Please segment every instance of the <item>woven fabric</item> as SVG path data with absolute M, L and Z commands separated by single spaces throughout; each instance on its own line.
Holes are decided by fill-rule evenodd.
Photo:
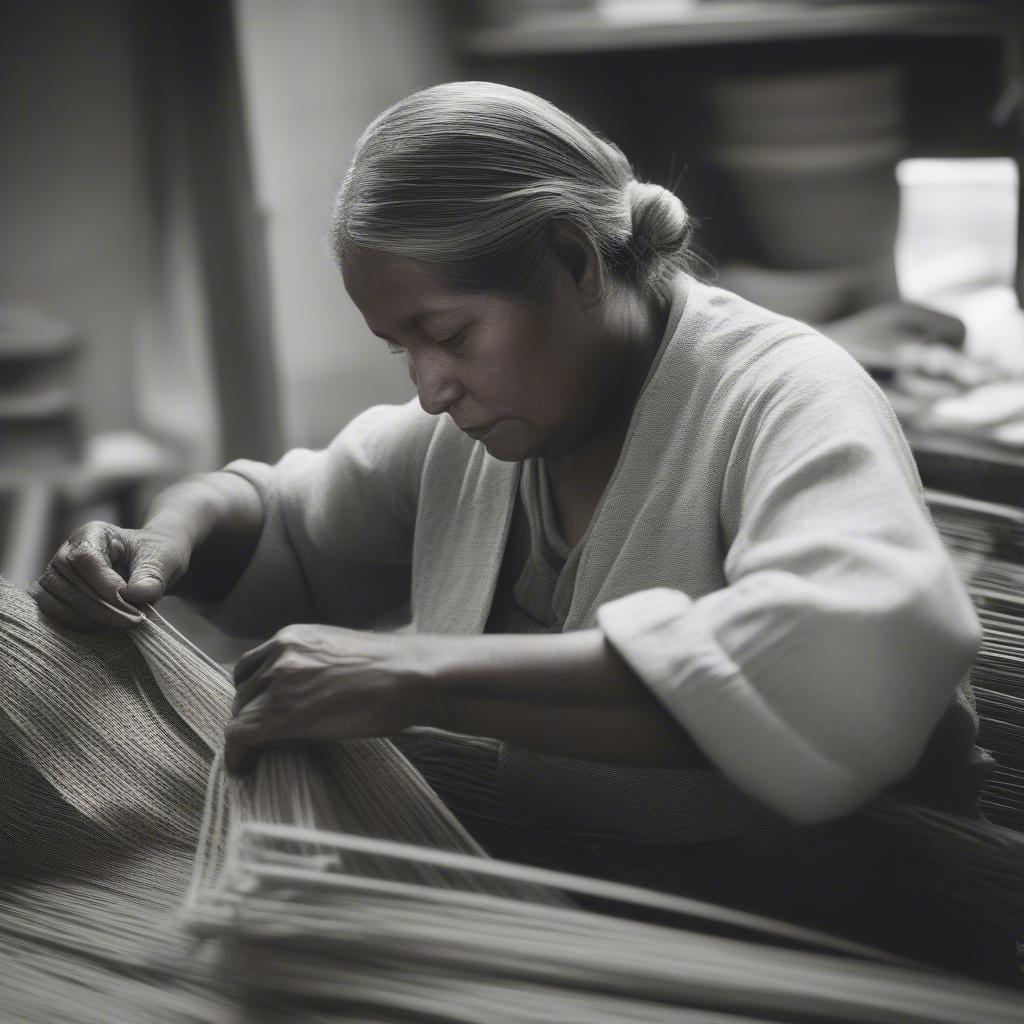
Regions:
M 499 864 L 492 865 L 423 780 L 385 740 L 266 752 L 253 777 L 236 784 L 224 776 L 216 751 L 231 692 L 223 672 L 152 617 L 134 631 L 85 637 L 43 621 L 25 594 L 0 585 L 0 764 L 4 814 L 0 903 L 0 1018 L 32 1024 L 134 1021 L 189 1023 L 464 1020 L 468 1024 L 566 1019 L 594 1022 L 740 1020 L 792 1011 L 814 1019 L 947 1021 L 1018 1020 L 1021 1002 L 1007 992 L 901 966 L 884 954 L 799 928 L 660 894 Z M 681 930 L 579 909 L 558 897 L 554 884 L 591 901 L 617 899 L 656 915 L 684 914 L 692 926 Z
M 0 808 L 0 1019 L 27 1023 L 108 1024 L 112 1021 L 237 1022 L 241 996 L 214 951 L 199 949 L 177 914 L 197 873 L 218 871 L 231 828 L 249 820 L 267 824 L 335 829 L 480 857 L 483 851 L 388 740 L 366 740 L 266 753 L 249 779 L 229 780 L 216 759 L 234 691 L 225 671 L 180 638 L 156 615 L 130 632 L 77 633 L 45 619 L 29 596 L 0 580 Z M 347 873 L 393 882 L 407 882 L 550 902 L 542 888 L 354 854 L 343 861 Z M 271 997 L 265 1008 L 267 1021 L 296 1019 Z M 219 822 L 210 817 L 212 794 L 220 799 Z

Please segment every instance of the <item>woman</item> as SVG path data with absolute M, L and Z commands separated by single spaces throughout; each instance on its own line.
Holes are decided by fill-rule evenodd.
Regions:
M 368 409 L 321 452 L 291 451 L 273 466 L 242 460 L 162 493 L 141 531 L 89 523 L 64 544 L 33 590 L 42 610 L 77 628 L 123 626 L 170 588 L 197 601 L 230 633 L 269 638 L 238 661 L 236 713 L 227 733 L 228 766 L 243 772 L 264 744 L 359 736 L 395 736 L 493 853 L 646 882 L 779 913 L 915 952 L 923 937 L 895 935 L 908 903 L 894 911 L 895 876 L 866 879 L 887 857 L 850 816 L 884 789 L 965 813 L 975 812 L 979 779 L 967 672 L 980 640 L 979 622 L 929 519 L 911 455 L 885 398 L 855 360 L 814 330 L 700 282 L 688 273 L 690 224 L 680 199 L 657 185 L 637 182 L 623 152 L 538 96 L 488 82 L 455 82 L 418 92 L 382 113 L 363 133 L 337 200 L 331 239 L 346 289 L 372 331 L 406 362 L 419 402 Z M 837 886 L 837 872 L 859 871 L 872 891 Z M 410 618 L 415 631 L 389 631 Z

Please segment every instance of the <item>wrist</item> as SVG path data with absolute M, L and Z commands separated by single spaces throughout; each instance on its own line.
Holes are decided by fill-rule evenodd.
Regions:
M 452 684 L 457 675 L 457 667 L 460 655 L 459 642 L 465 638 L 436 635 L 414 635 L 409 637 L 406 665 L 400 673 L 402 697 L 407 724 L 411 726 L 426 726 L 455 732 L 459 731 L 455 689 Z
M 184 541 L 192 548 L 197 547 L 212 529 L 214 513 L 210 502 L 196 481 L 189 480 L 175 485 L 156 497 L 143 524 L 143 529 Z
M 145 522 L 145 529 L 185 538 L 193 549 L 201 544 L 221 521 L 229 520 L 233 509 L 253 500 L 255 491 L 249 482 L 236 475 L 220 471 L 192 476 L 170 487 L 155 498 Z
M 191 552 L 197 544 L 194 526 L 183 518 L 172 514 L 166 515 L 152 516 L 145 521 L 141 530 L 149 534 L 156 534 L 187 552 Z

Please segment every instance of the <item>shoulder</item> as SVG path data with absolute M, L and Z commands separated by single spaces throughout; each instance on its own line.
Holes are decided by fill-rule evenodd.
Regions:
M 332 444 L 348 441 L 364 441 L 368 443 L 394 442 L 411 445 L 428 443 L 437 427 L 439 418 L 425 412 L 415 397 L 402 404 L 379 404 L 369 407 L 354 417 L 337 436 Z
M 450 416 L 426 413 L 415 398 L 402 405 L 380 405 L 369 408 L 352 420 L 327 449 L 324 469 L 332 476 L 359 480 L 362 486 L 382 486 L 416 494 L 428 482 L 461 480 L 474 458 L 485 454 L 483 446 L 460 430 Z
M 329 493 L 332 489 L 371 486 L 376 479 L 382 482 L 417 480 L 439 419 L 423 412 L 416 399 L 403 404 L 381 404 L 370 407 L 358 414 L 322 449 L 292 448 L 273 465 L 238 459 L 224 469 L 243 476 L 257 487 L 266 502 L 272 494 L 281 500 L 290 498 L 302 504 L 309 500 L 309 496 Z
M 889 404 L 870 374 L 842 347 L 808 324 L 758 306 L 725 289 L 703 284 L 694 289 L 687 311 L 692 350 L 694 377 L 713 396 L 716 405 L 756 412 L 791 403 L 810 408 L 836 402 L 865 403 L 885 412 Z
M 354 417 L 321 452 L 297 450 L 289 453 L 284 459 L 317 466 L 327 473 L 345 469 L 360 469 L 370 472 L 403 472 L 422 462 L 438 424 L 438 418 L 424 412 L 415 398 L 403 404 L 382 404 L 371 406 Z
M 701 458 L 724 474 L 724 494 L 734 493 L 750 480 L 748 471 L 764 476 L 810 453 L 833 452 L 845 464 L 882 459 L 909 482 L 916 480 L 913 457 L 888 398 L 866 370 L 842 347 L 807 324 L 765 309 L 725 290 L 700 283 L 692 290 L 668 366 L 669 387 L 661 389 L 660 402 L 675 431 L 687 444 L 678 448 Z

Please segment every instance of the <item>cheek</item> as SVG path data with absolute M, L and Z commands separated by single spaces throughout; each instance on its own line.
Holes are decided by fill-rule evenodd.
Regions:
M 581 397 L 580 392 L 587 379 L 586 368 L 580 365 L 580 347 L 565 325 L 552 322 L 549 317 L 505 317 L 487 337 L 481 337 L 473 367 L 465 379 L 466 386 L 480 406 L 495 414 L 505 413 L 538 426 L 558 426 L 574 416 Z
M 519 411 L 530 405 L 530 397 L 544 377 L 542 361 L 532 346 L 523 342 L 519 336 L 502 331 L 482 340 L 464 380 L 468 389 L 482 406 L 495 413 Z
M 525 370 L 523 385 L 524 400 L 536 412 L 538 419 L 552 425 L 561 425 L 577 416 L 592 390 L 591 368 L 572 347 L 556 342 L 544 351 L 535 353 Z

